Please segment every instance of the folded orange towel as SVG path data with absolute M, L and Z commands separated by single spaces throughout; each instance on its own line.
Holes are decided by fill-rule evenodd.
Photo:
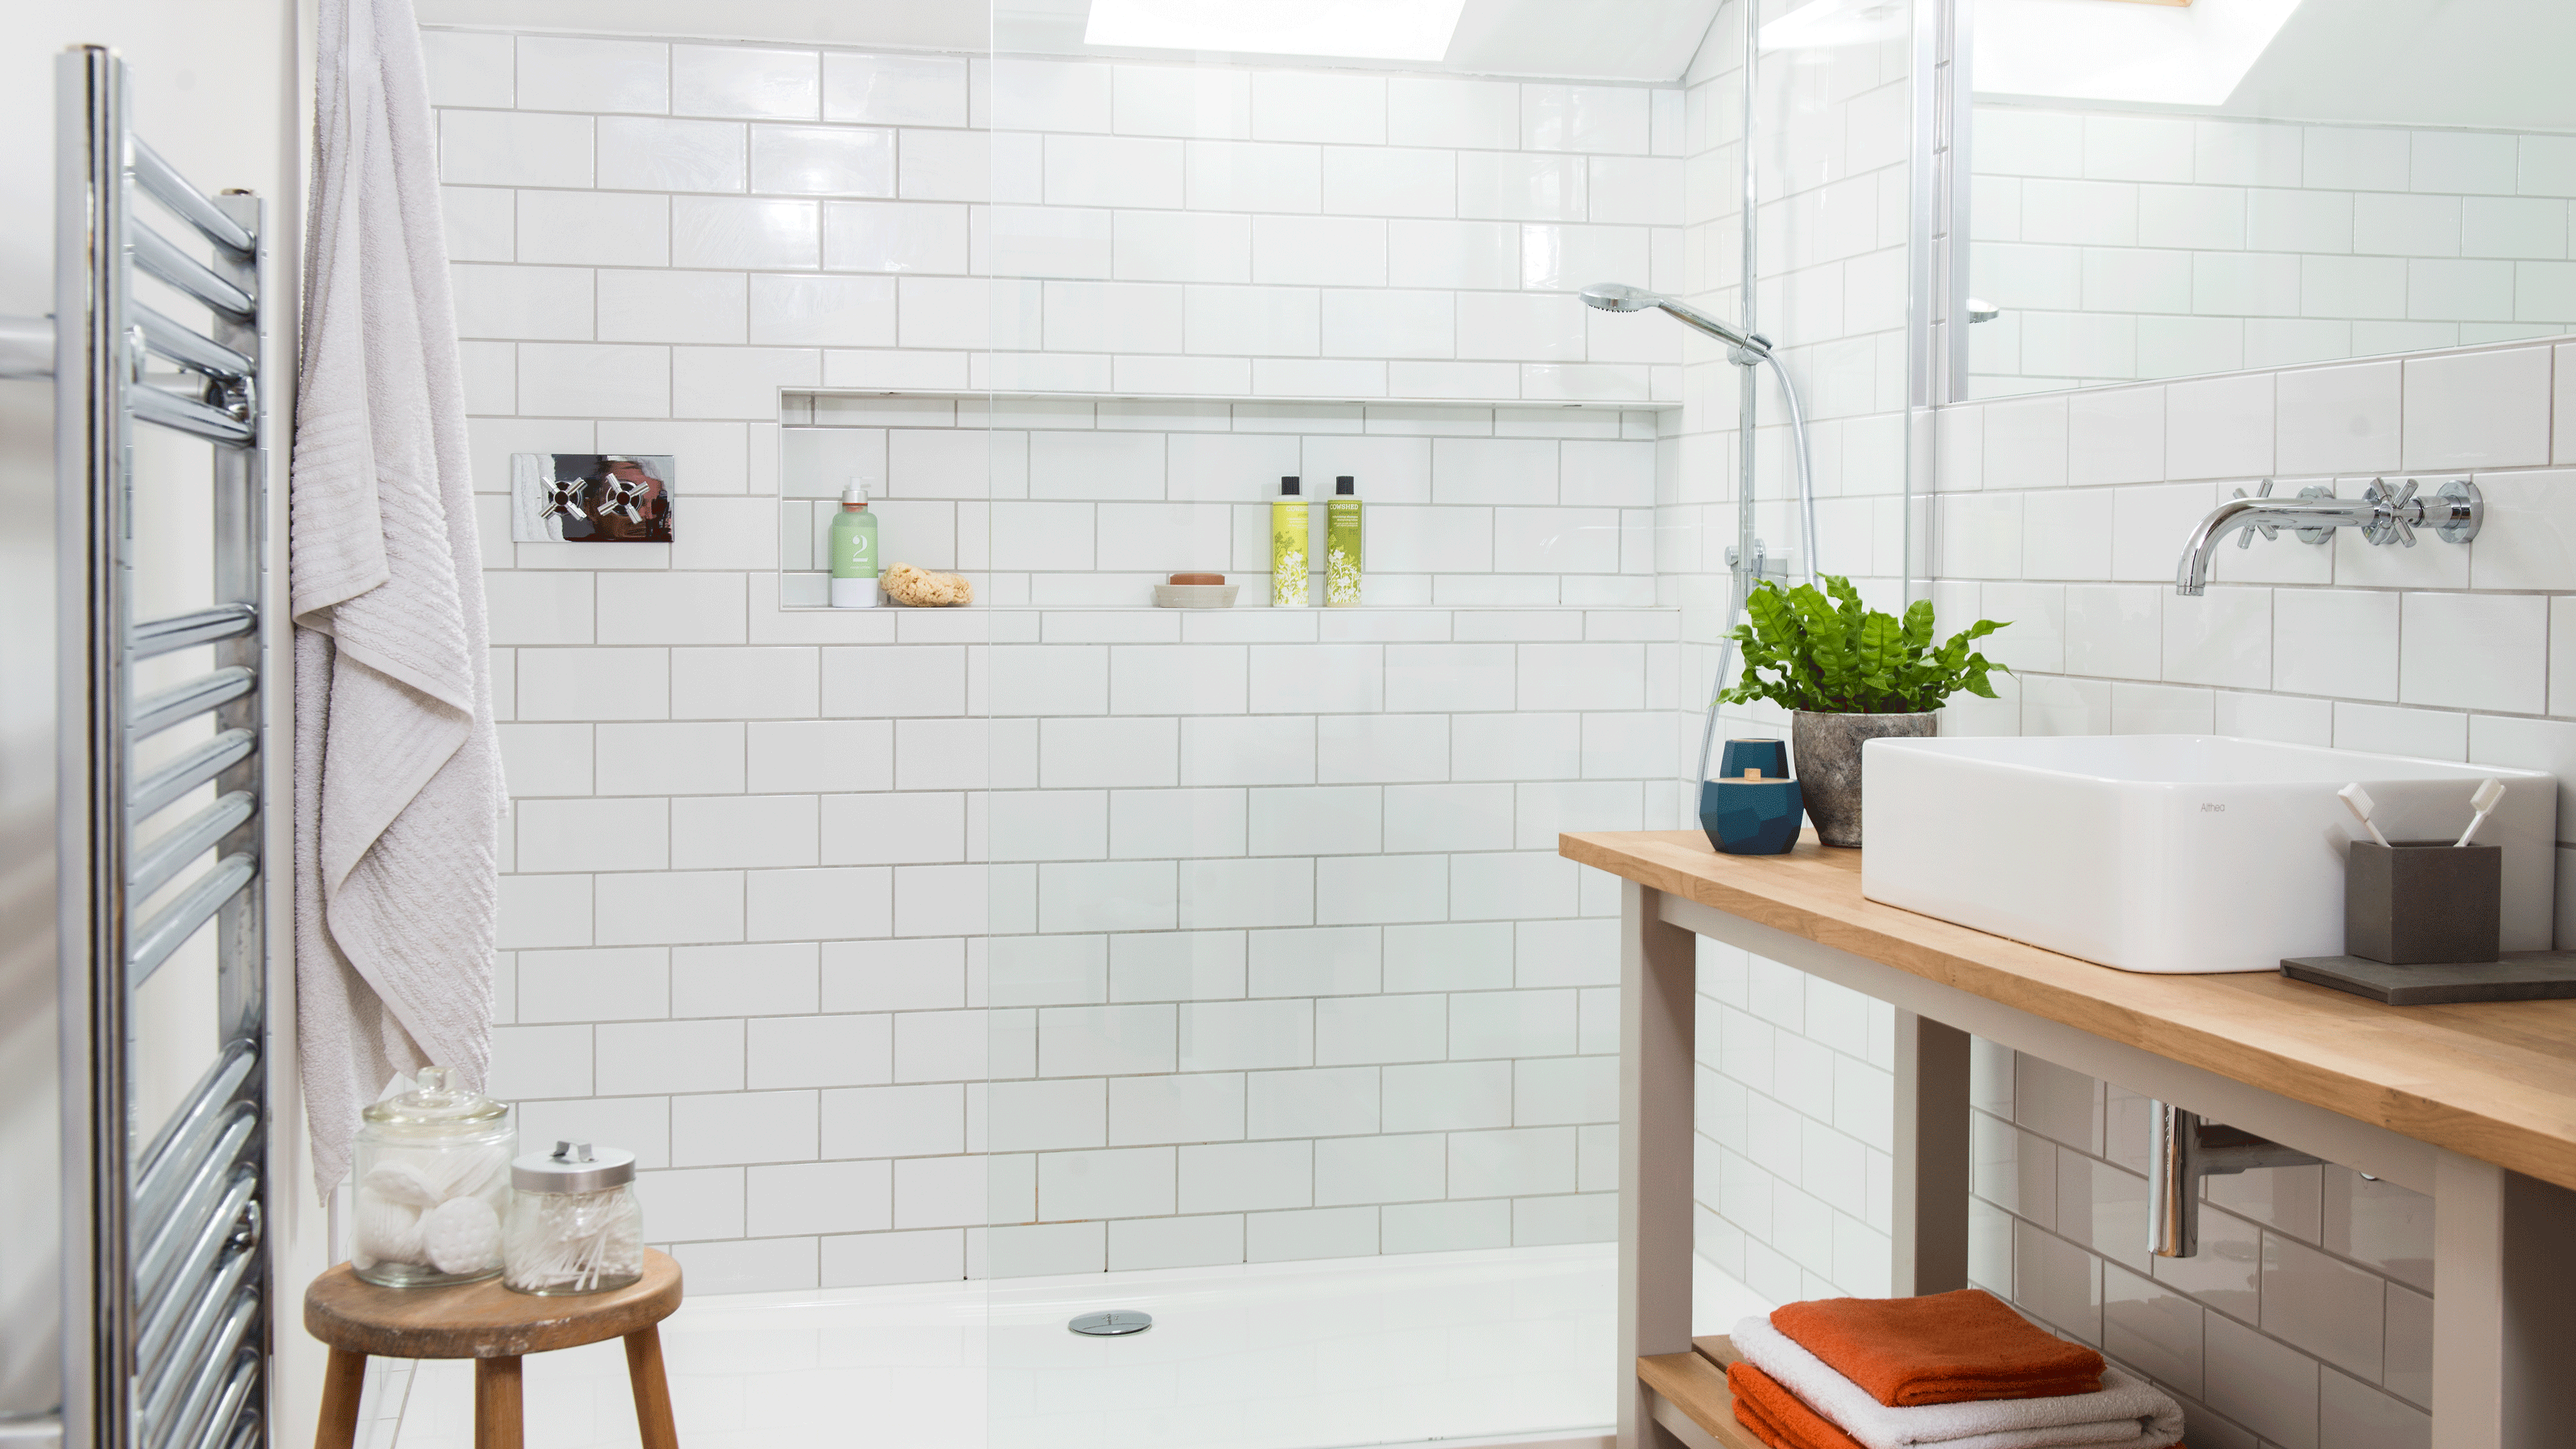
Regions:
M 1791 1303 L 1771 1314 L 1772 1325 L 1886 1406 L 1914 1406 L 1984 1400 L 2052 1397 L 2099 1390 L 2105 1362 L 2100 1353 L 2046 1333 L 1982 1289 L 1967 1289 L 1935 1295 L 1887 1299 L 1848 1298 Z
M 1728 1366 L 1727 1377 L 1736 1418 L 1772 1449 L 1865 1449 L 1856 1440 L 1749 1362 L 1739 1361 Z

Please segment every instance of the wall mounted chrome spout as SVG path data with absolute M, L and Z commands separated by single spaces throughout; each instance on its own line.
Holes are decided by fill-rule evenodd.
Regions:
M 2237 534 L 2239 548 L 2249 547 L 2257 531 L 2269 541 L 2286 527 L 2311 546 L 2327 544 L 2337 528 L 2359 528 L 2370 545 L 2414 547 L 2418 528 L 2432 528 L 2443 541 L 2464 544 L 2476 538 L 2484 520 L 2481 492 L 2465 478 L 2448 482 L 2431 498 L 2420 496 L 2416 479 L 2393 488 L 2383 479 L 2374 479 L 2359 499 L 2342 499 L 2326 486 L 2304 487 L 2296 499 L 2272 499 L 2272 480 L 2265 480 L 2258 493 L 2249 497 L 2242 489 L 2203 518 L 2187 541 L 2177 568 L 2177 592 L 2187 597 L 2204 594 L 2212 555 L 2228 534 Z
M 2149 1249 L 2154 1256 L 2184 1258 L 2197 1255 L 2197 1212 L 2201 1179 L 2265 1167 L 2309 1165 L 2322 1159 L 2222 1124 L 2204 1122 L 2197 1114 L 2157 1101 L 2150 1101 L 2148 1212 Z
M 1579 295 L 1587 306 L 1611 312 L 1633 312 L 1656 307 L 1701 332 L 1725 342 L 1745 355 L 1729 359 L 1748 367 L 1769 357 L 1772 347 L 1768 339 L 1723 323 L 1675 298 L 1626 284 L 1600 283 L 1584 288 Z

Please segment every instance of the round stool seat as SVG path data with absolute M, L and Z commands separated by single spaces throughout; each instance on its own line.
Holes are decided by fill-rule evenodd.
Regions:
M 305 1295 L 306 1330 L 330 1348 L 316 1438 L 317 1449 L 353 1449 L 367 1358 L 474 1359 L 476 1449 L 523 1449 L 522 1356 L 623 1338 L 643 1449 L 679 1449 L 657 1327 L 682 1301 L 681 1270 L 669 1256 L 647 1248 L 643 1277 L 626 1288 L 585 1295 L 529 1295 L 505 1289 L 498 1277 L 451 1287 L 397 1289 L 364 1283 L 345 1262 L 315 1279 Z
M 373 1356 L 409 1359 L 509 1358 L 624 1337 L 668 1317 L 683 1302 L 680 1266 L 663 1252 L 647 1249 L 642 1279 L 625 1288 L 583 1295 L 531 1295 L 504 1288 L 500 1277 L 444 1288 L 391 1288 L 363 1282 L 345 1262 L 315 1279 L 305 1296 L 304 1319 L 307 1332 L 331 1347 Z

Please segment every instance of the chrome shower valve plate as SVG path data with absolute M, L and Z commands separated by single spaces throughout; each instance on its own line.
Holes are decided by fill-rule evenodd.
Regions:
M 1116 1310 L 1090 1313 L 1075 1317 L 1067 1324 L 1070 1332 L 1087 1336 L 1125 1336 L 1145 1331 L 1153 1325 L 1151 1314 L 1133 1310 Z

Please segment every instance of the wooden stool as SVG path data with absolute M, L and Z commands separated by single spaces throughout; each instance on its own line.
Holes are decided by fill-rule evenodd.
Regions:
M 393 1289 L 362 1282 L 346 1262 L 316 1278 L 305 1296 L 306 1330 L 331 1348 L 315 1449 L 353 1449 L 366 1357 L 476 1360 L 475 1449 L 520 1449 L 523 1444 L 521 1357 L 623 1337 L 643 1449 L 678 1449 L 657 1327 L 683 1301 L 680 1266 L 662 1252 L 647 1249 L 643 1279 L 623 1289 L 585 1295 L 539 1296 L 510 1291 L 497 1278 L 447 1288 Z

